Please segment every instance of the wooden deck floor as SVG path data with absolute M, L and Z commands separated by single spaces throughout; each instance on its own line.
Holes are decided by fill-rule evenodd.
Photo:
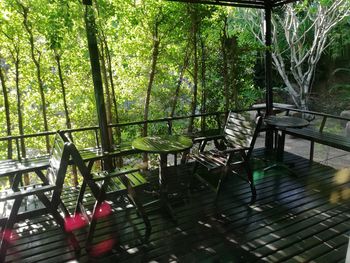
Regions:
M 258 194 L 257 202 L 249 206 L 250 196 L 249 186 L 239 178 L 231 177 L 224 192 L 220 197 L 216 207 L 213 202 L 214 195 L 208 187 L 202 187 L 189 196 L 184 193 L 185 201 L 174 201 L 173 206 L 177 220 L 176 225 L 165 215 L 150 208 L 149 215 L 152 226 L 152 233 L 147 243 L 142 241 L 145 233 L 145 226 L 133 208 L 124 208 L 128 204 L 121 200 L 113 205 L 113 215 L 100 221 L 97 227 L 96 242 L 113 239 L 118 246 L 109 253 L 95 258 L 89 257 L 84 248 L 79 258 L 77 258 L 62 233 L 49 217 L 43 216 L 29 222 L 22 222 L 17 225 L 17 238 L 7 253 L 6 262 L 180 262 L 344 262 L 350 233 L 350 169 L 337 171 L 332 168 L 315 163 L 309 164 L 308 160 L 286 153 L 285 160 L 295 163 L 293 169 L 298 177 L 293 177 L 284 170 L 272 170 L 265 174 L 256 168 L 255 177 Z M 188 177 L 188 168 L 180 166 L 177 173 L 178 178 L 171 174 L 172 178 L 179 184 Z M 77 191 L 67 189 L 64 194 L 65 203 L 72 209 Z M 86 235 L 86 228 L 75 232 L 83 248 Z M 157 184 L 156 173 L 149 178 L 152 183 Z M 92 205 L 92 201 L 87 195 L 87 201 Z

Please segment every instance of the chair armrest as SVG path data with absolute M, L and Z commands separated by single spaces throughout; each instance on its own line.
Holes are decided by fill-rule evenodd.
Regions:
M 247 147 L 243 147 L 245 148 L 230 148 L 220 151 L 223 153 L 228 154 L 237 152 L 242 151 L 249 150 L 249 148 Z
M 221 135 L 213 135 L 202 138 L 200 138 L 200 140 L 198 138 L 198 141 L 205 141 L 207 142 L 209 141 L 221 139 L 224 139 L 224 135 L 220 134 Z
M 52 185 L 37 185 L 33 186 L 33 185 L 27 189 L 23 188 L 25 187 L 21 187 L 19 191 L 14 191 L 11 189 L 5 190 L 1 193 L 0 198 L 0 202 L 2 202 L 8 200 L 12 200 L 20 197 L 22 198 L 28 196 L 36 195 L 36 193 L 48 192 L 56 189 L 56 186 Z
M 130 169 L 128 170 L 118 170 L 109 172 L 105 171 L 98 172 L 96 173 L 92 173 L 93 177 L 93 181 L 97 182 L 98 181 L 102 181 L 108 178 L 120 177 L 121 176 L 140 171 L 140 169 Z

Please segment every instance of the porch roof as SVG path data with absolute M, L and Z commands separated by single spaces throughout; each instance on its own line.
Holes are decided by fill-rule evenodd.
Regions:
M 171 0 L 169 1 L 185 2 L 189 3 L 208 4 L 214 5 L 229 6 L 243 7 L 250 8 L 256 8 L 261 9 L 278 7 L 289 3 L 296 2 L 299 0 Z

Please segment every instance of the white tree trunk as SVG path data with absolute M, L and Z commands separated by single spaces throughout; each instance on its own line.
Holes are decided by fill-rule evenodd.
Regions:
M 327 47 L 327 37 L 331 29 L 350 14 L 350 0 L 334 0 L 327 5 L 318 3 L 314 5 L 307 10 L 303 10 L 303 14 L 298 11 L 297 4 L 290 4 L 285 7 L 285 13 L 279 16 L 275 14 L 272 18 L 272 23 L 273 27 L 272 34 L 273 47 L 272 54 L 273 62 L 275 67 L 285 84 L 285 88 L 288 93 L 297 107 L 307 109 L 307 101 L 312 89 L 312 82 L 318 61 L 319 61 L 323 52 Z M 249 27 L 251 31 L 264 46 L 264 38 L 265 40 L 263 24 L 264 16 L 263 12 L 258 13 L 259 19 L 257 19 L 257 13 L 249 10 L 244 12 L 244 19 L 248 20 Z M 280 38 L 282 33 L 284 41 Z

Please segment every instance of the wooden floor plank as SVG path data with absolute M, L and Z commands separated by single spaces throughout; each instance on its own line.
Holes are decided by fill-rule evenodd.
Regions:
M 263 151 L 255 151 L 258 160 L 254 162 L 255 169 L 254 176 L 259 199 L 253 204 L 249 204 L 251 195 L 249 184 L 237 177 L 230 177 L 216 205 L 214 202 L 215 194 L 208 188 L 200 183 L 189 195 L 186 188 L 191 172 L 191 165 L 174 167 L 167 170 L 170 180 L 170 193 L 180 189 L 180 194 L 170 197 L 177 222 L 172 222 L 168 217 L 151 207 L 146 207 L 152 227 L 152 233 L 147 242 L 143 242 L 145 226 L 133 207 L 126 208 L 129 204 L 122 198 L 110 204 L 114 215 L 99 220 L 96 229 L 94 242 L 98 243 L 107 239 L 113 239 L 117 245 L 113 250 L 96 258 L 89 256 L 85 249 L 87 227 L 75 232 L 82 248 L 81 255 L 77 258 L 72 248 L 68 243 L 63 232 L 49 216 L 43 216 L 16 225 L 15 230 L 18 234 L 18 239 L 14 241 L 7 253 L 6 262 L 68 262 L 72 260 L 79 262 L 154 262 L 261 262 L 338 262 L 345 258 L 348 241 L 348 230 L 350 226 L 350 208 L 349 190 L 350 176 L 318 163 L 311 163 L 307 160 L 292 154 L 285 154 L 285 161 L 294 165 L 292 169 L 298 175 L 294 178 L 287 170 L 275 169 L 263 174 L 262 169 L 267 163 L 262 162 Z M 78 189 L 63 192 L 63 199 L 69 210 L 73 212 Z M 158 178 L 157 169 L 147 175 L 150 182 L 150 191 L 158 189 Z M 86 208 L 91 211 L 95 200 L 88 193 L 85 197 Z M 148 194 L 140 194 L 141 199 L 145 202 L 153 199 Z

